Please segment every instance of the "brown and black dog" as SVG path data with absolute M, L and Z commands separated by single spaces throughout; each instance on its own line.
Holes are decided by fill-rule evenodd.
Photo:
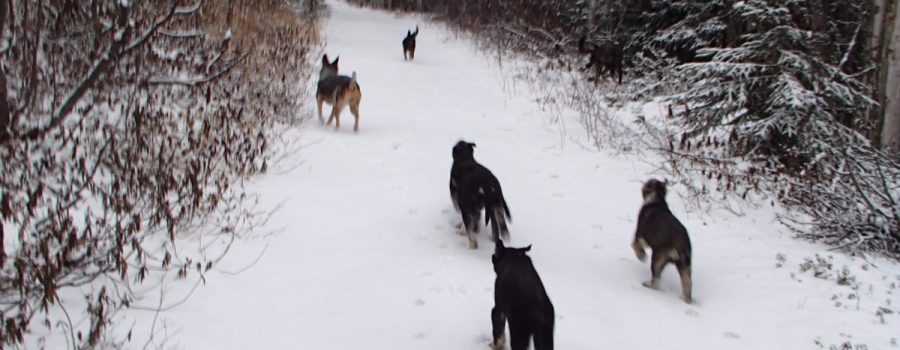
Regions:
M 660 278 L 662 270 L 667 264 L 672 263 L 677 267 L 681 279 L 684 302 L 692 303 L 691 257 L 692 253 L 690 240 L 686 229 L 670 211 L 665 200 L 667 182 L 662 182 L 655 179 L 650 179 L 642 186 L 642 195 L 644 199 L 644 203 L 639 213 L 636 231 L 632 247 L 638 259 L 642 261 L 646 261 L 646 254 L 645 249 L 649 247 L 652 251 L 651 264 L 652 277 L 650 281 L 644 282 L 644 286 L 655 289 Z
M 606 42 L 599 44 L 589 43 L 592 45 L 587 45 L 587 38 L 583 35 L 578 42 L 578 48 L 581 53 L 590 53 L 589 62 L 582 70 L 586 70 L 593 66 L 595 71 L 595 82 L 599 81 L 600 76 L 605 72 L 612 78 L 617 74 L 619 84 L 622 80 L 622 73 L 624 56 L 622 48 L 617 44 L 610 42 Z
M 343 109 L 348 106 L 355 119 L 354 132 L 358 132 L 359 120 L 359 104 L 361 100 L 361 90 L 357 82 L 357 76 L 354 71 L 350 77 L 338 75 L 338 64 L 339 56 L 333 62 L 329 62 L 327 54 L 322 57 L 322 66 L 317 86 L 316 96 L 317 100 L 318 114 L 320 122 L 324 122 L 322 111 L 322 104 L 325 102 L 333 106 L 331 113 L 326 125 L 330 125 L 331 121 L 335 120 L 335 130 L 338 130 L 340 126 L 340 114 Z
M 453 162 L 451 169 L 449 188 L 454 207 L 461 213 L 463 224 L 462 228 L 468 239 L 470 248 L 476 249 L 478 245 L 475 235 L 478 231 L 481 211 L 485 210 L 485 224 L 491 224 L 492 237 L 495 241 L 499 241 L 501 236 L 508 239 L 509 235 L 507 220 L 512 220 L 509 208 L 504 198 L 499 180 L 495 177 L 493 173 L 474 159 L 474 144 L 461 139 L 452 149 Z
M 418 26 L 416 26 L 415 32 L 408 31 L 406 37 L 402 40 L 404 59 L 407 60 L 413 60 L 415 52 L 416 46 L 416 38 L 419 32 Z

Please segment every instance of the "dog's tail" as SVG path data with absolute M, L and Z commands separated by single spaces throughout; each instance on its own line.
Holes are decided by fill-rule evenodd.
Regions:
M 509 229 L 507 224 L 508 212 L 505 202 L 501 205 L 496 205 L 486 208 L 485 219 L 485 226 L 489 226 L 491 219 L 495 223 L 491 226 L 495 236 L 498 241 L 502 237 L 509 237 Z

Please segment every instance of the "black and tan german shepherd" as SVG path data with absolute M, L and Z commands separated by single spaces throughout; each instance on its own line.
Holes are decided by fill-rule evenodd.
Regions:
M 419 32 L 418 26 L 416 26 L 415 32 L 408 31 L 406 36 L 402 42 L 403 48 L 404 60 L 413 60 L 415 52 L 416 46 L 416 38 Z
M 496 274 L 495 287 L 495 305 L 491 312 L 493 341 L 489 344 L 492 349 L 498 350 L 503 348 L 505 341 L 504 330 L 508 319 L 510 331 L 510 345 L 512 350 L 526 350 L 532 337 L 535 350 L 552 350 L 554 346 L 554 335 L 555 311 L 538 274 L 530 258 L 526 253 L 531 249 L 530 245 L 524 248 L 506 248 L 501 240 L 498 240 L 492 259 L 493 267 Z
M 662 182 L 655 179 L 650 179 L 642 186 L 642 194 L 644 201 L 637 220 L 637 227 L 632 247 L 639 261 L 646 261 L 646 254 L 645 249 L 649 247 L 652 251 L 651 264 L 651 280 L 643 283 L 645 287 L 655 289 L 660 278 L 662 270 L 667 264 L 672 263 L 677 267 L 681 279 L 683 299 L 688 303 L 692 303 L 692 288 L 691 267 L 692 251 L 689 237 L 685 228 L 669 209 L 665 200 L 667 182 Z
M 451 169 L 449 188 L 454 207 L 461 213 L 464 231 L 469 241 L 469 248 L 477 249 L 477 241 L 475 235 L 478 231 L 482 208 L 485 210 L 485 224 L 491 224 L 494 241 L 499 240 L 501 235 L 508 238 L 509 234 L 507 219 L 511 219 L 509 208 L 503 196 L 499 181 L 489 170 L 474 159 L 474 150 L 475 144 L 461 140 L 452 149 L 453 163 Z
M 586 70 L 593 66 L 595 71 L 594 81 L 597 82 L 604 72 L 612 78 L 618 74 L 618 83 L 621 83 L 623 72 L 623 49 L 617 44 L 610 42 L 606 42 L 598 44 L 591 43 L 588 45 L 586 36 L 582 36 L 578 43 L 578 48 L 580 52 L 590 54 L 589 61 L 582 70 Z
M 316 96 L 317 100 L 318 114 L 320 122 L 324 122 L 322 111 L 322 106 L 323 102 L 332 105 L 332 111 L 326 125 L 330 125 L 333 119 L 335 122 L 335 130 L 338 130 L 340 126 L 340 114 L 343 109 L 348 106 L 355 119 L 354 132 L 358 132 L 359 122 L 359 104 L 361 100 L 361 90 L 357 82 L 357 76 L 354 71 L 350 77 L 338 75 L 338 64 L 339 56 L 332 62 L 329 61 L 326 53 L 322 59 L 322 66 L 317 86 Z

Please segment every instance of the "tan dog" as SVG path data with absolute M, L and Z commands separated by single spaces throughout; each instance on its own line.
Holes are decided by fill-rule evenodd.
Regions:
M 340 113 L 345 107 L 349 106 L 351 112 L 355 118 L 354 132 L 358 132 L 359 122 L 359 104 L 361 100 L 361 90 L 357 82 L 357 74 L 354 72 L 351 77 L 337 75 L 337 59 L 332 63 L 328 63 L 326 55 L 323 59 L 323 72 L 320 72 L 320 78 L 318 82 L 316 96 L 317 100 L 318 114 L 320 122 L 324 122 L 322 111 L 322 105 L 324 101 L 333 106 L 331 113 L 326 125 L 330 125 L 331 121 L 335 120 L 335 130 L 338 130 L 340 126 Z M 334 74 L 321 74 L 327 71 Z

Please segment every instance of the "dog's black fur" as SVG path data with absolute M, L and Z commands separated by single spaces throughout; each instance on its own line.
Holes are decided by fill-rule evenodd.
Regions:
M 408 31 L 406 37 L 402 40 L 404 59 L 407 60 L 413 60 L 415 52 L 416 46 L 416 38 L 419 32 L 418 26 L 416 26 L 415 32 Z
M 508 237 L 507 219 L 511 219 L 511 215 L 507 204 L 503 196 L 499 181 L 488 169 L 474 160 L 474 150 L 475 144 L 461 140 L 452 148 L 453 161 L 450 177 L 450 194 L 455 207 L 462 214 L 463 228 L 469 240 L 470 248 L 477 249 L 477 241 L 474 236 L 478 231 L 478 227 L 481 215 L 481 210 L 485 209 L 485 224 L 491 224 L 492 231 L 494 240 L 499 240 L 500 235 Z
M 645 248 L 649 246 L 652 250 L 651 265 L 652 280 L 644 283 L 647 288 L 656 288 L 659 278 L 664 267 L 670 263 L 675 264 L 681 277 L 683 298 L 685 302 L 692 303 L 691 291 L 692 287 L 691 268 L 692 251 L 689 237 L 685 228 L 669 209 L 665 200 L 667 182 L 662 182 L 655 179 L 650 179 L 642 186 L 642 195 L 644 199 L 644 203 L 639 213 L 636 231 L 632 247 L 638 259 L 642 261 L 646 260 Z
M 491 312 L 493 340 L 490 345 L 495 350 L 501 349 L 505 344 L 504 330 L 507 320 L 509 321 L 510 335 L 510 345 L 512 350 L 526 350 L 533 335 L 535 350 L 552 350 L 555 312 L 551 302 L 527 252 L 531 249 L 530 245 L 524 248 L 505 248 L 502 241 L 498 240 L 492 260 L 494 270 L 497 276 L 495 282 L 495 305 Z
M 623 50 L 618 44 L 610 42 L 606 42 L 599 44 L 592 44 L 588 48 L 586 36 L 582 36 L 577 44 L 580 52 L 590 54 L 589 63 L 581 70 L 586 70 L 593 66 L 595 70 L 595 81 L 597 81 L 605 71 L 611 78 L 618 74 L 618 83 L 621 83 L 623 72 L 622 73 L 624 57 Z

